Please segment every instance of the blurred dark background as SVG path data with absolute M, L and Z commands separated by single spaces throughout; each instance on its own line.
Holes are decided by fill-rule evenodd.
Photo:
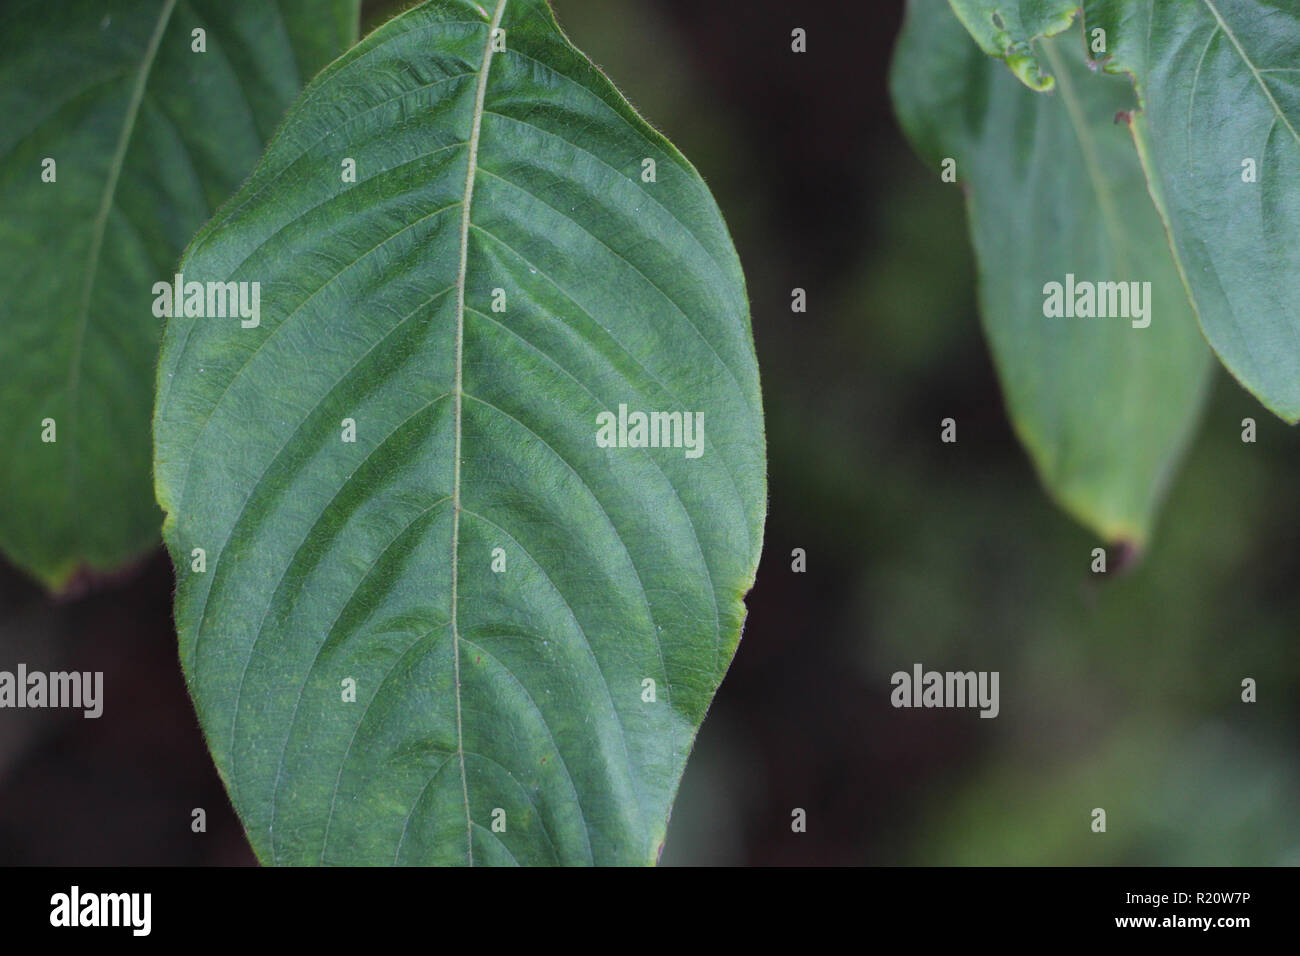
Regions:
M 960 194 L 912 156 L 893 120 L 884 82 L 903 3 L 790 5 L 786 0 L 701 4 L 693 0 L 554 0 L 568 34 L 692 160 L 715 191 L 746 269 L 767 414 L 771 497 L 765 550 L 740 651 L 704 725 L 682 786 L 663 859 L 664 864 L 1300 864 L 1300 438 L 1220 374 L 1200 434 L 1175 482 L 1149 552 L 1130 570 L 1101 579 L 1088 572 L 1094 538 L 1051 505 L 1009 427 L 974 309 L 973 269 Z M 0 666 L 104 671 L 108 709 L 99 721 L 68 711 L 9 711 L 0 725 L 0 864 L 233 864 L 254 862 L 205 749 L 179 670 L 170 618 L 171 566 L 161 551 L 111 580 L 81 582 L 79 596 L 51 600 L 9 568 L 0 569 Z M 889 676 L 917 662 L 936 670 L 999 670 L 1002 714 L 984 721 L 972 710 L 893 710 Z M 367 29 L 393 13 L 394 3 L 366 3 Z M 958 419 L 959 443 L 940 444 L 939 420 Z M 1242 445 L 1240 420 L 1257 418 L 1259 443 Z M 790 313 L 791 288 L 807 289 L 808 313 Z M 1107 809 L 1108 833 L 1090 832 L 1092 808 Z M 1240 702 L 1242 678 L 1258 681 L 1258 703 Z M 808 53 L 790 52 L 792 28 L 807 30 Z M 193 807 L 206 808 L 208 832 L 190 832 Z M 791 572 L 791 549 L 807 550 L 807 573 Z M 791 832 L 792 809 L 807 810 L 807 833 Z

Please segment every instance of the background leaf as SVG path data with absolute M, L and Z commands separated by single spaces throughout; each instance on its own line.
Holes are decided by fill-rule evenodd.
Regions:
M 1128 137 L 1113 119 L 1130 95 L 1125 83 L 1089 73 L 1077 34 L 1039 43 L 1058 80 L 1055 93 L 1039 96 L 1018 83 L 972 44 L 937 0 L 913 0 L 896 53 L 891 83 L 898 114 L 915 147 L 937 168 L 944 157 L 956 158 L 958 176 L 967 189 L 969 217 L 978 262 L 980 311 L 1013 423 L 1046 485 L 1068 511 L 1109 540 L 1143 544 L 1170 473 L 1187 440 L 1203 400 L 1210 363 Z M 1136 328 L 1125 318 L 1045 318 L 1044 283 L 1065 281 L 1067 273 L 1088 281 L 1150 281 L 1153 301 L 1149 328 Z
M 0 321 L 0 431 L 8 445 L 0 467 L 0 549 L 17 564 L 57 589 L 81 563 L 102 571 L 136 556 L 156 540 L 161 519 L 151 493 L 149 425 L 161 322 L 152 314 L 152 283 L 169 278 L 182 249 L 209 215 L 247 176 L 279 119 L 307 79 L 356 38 L 357 0 L 258 2 L 254 0 L 47 0 L 7 5 L 0 41 Z M 205 30 L 206 53 L 192 52 L 192 30 Z M 55 443 L 42 442 L 42 420 L 55 419 Z M 55 160 L 55 182 L 41 181 L 45 158 Z
M 1078 0 L 950 0 L 952 10 L 985 52 L 1004 61 L 1018 79 L 1031 89 L 1045 91 L 1054 88 L 1052 75 L 1044 74 L 1033 48 L 1033 41 L 1061 33 L 1069 27 L 1079 7 Z M 936 9 L 933 14 L 938 20 L 943 18 L 942 13 Z
M 1140 108 L 1133 115 L 1132 130 L 1154 195 L 1166 223 L 1207 339 L 1228 369 L 1271 410 L 1292 424 L 1300 420 L 1300 270 L 1296 266 L 1300 235 L 1300 10 L 1293 4 L 1247 0 L 1199 0 L 1183 3 L 1107 0 L 1086 5 L 1088 27 L 1107 30 L 1110 72 L 1132 74 Z M 1255 182 L 1242 181 L 1246 159 L 1254 162 Z
M 248 330 L 230 319 L 172 319 L 165 333 L 156 424 L 158 497 L 168 514 L 164 532 L 180 575 L 176 612 L 183 664 L 216 762 L 261 859 L 281 863 L 654 863 L 690 744 L 736 647 L 760 548 L 766 501 L 760 395 L 741 270 L 718 210 L 698 174 L 562 36 L 544 0 L 499 0 L 486 15 L 473 3 L 445 0 L 412 9 L 367 37 L 306 90 L 248 184 L 203 232 L 183 263 L 187 278 L 262 282 L 262 325 Z M 597 415 L 619 408 L 704 413 L 704 451 L 597 447 Z M 356 159 L 357 183 L 341 182 L 343 159 Z M 192 549 L 206 549 L 207 571 L 192 573 Z M 357 703 L 340 702 L 345 679 L 356 679 Z M 343 419 L 356 421 L 356 443 L 341 441 Z M 642 181 L 645 158 L 656 161 L 656 181 Z M 506 49 L 486 52 L 499 23 Z M 505 810 L 506 831 L 493 831 L 494 810 Z M 644 680 L 656 681 L 656 701 L 643 700 Z M 491 570 L 499 547 L 507 570 Z

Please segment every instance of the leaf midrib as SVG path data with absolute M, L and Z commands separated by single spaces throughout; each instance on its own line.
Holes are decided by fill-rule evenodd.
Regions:
M 1118 253 L 1127 248 L 1126 235 L 1114 203 L 1114 197 L 1108 185 L 1108 180 L 1102 171 L 1092 132 L 1077 98 L 1072 79 L 1068 75 L 1068 68 L 1049 41 L 1039 44 L 1056 77 L 1067 113 L 1080 145 L 1082 156 L 1100 206 L 1112 244 Z
M 451 548 L 450 563 L 450 624 L 453 643 L 453 663 L 455 694 L 457 750 L 466 818 L 467 864 L 473 866 L 473 826 L 469 802 L 463 736 L 458 619 L 458 559 L 459 525 L 462 506 L 460 490 L 463 411 L 463 367 L 465 300 L 472 204 L 482 123 L 485 110 L 487 84 L 492 60 L 494 35 L 501 22 L 508 0 L 498 0 L 487 34 L 482 63 L 478 75 L 468 148 L 467 169 L 462 212 L 456 292 L 453 406 L 454 433 Z
M 1300 144 L 1300 136 L 1264 81 L 1260 72 L 1218 10 L 1213 0 L 1202 0 L 1215 18 L 1221 30 L 1229 39 L 1267 99 L 1276 115 L 1286 127 L 1296 141 Z
M 68 476 L 69 491 L 75 501 L 77 443 L 74 430 L 84 342 L 89 320 L 90 300 L 98 270 L 109 215 L 149 79 L 161 42 L 178 0 L 165 0 L 137 73 L 96 216 L 92 223 L 91 245 L 82 290 L 69 368 L 67 387 L 67 422 L 73 437 L 70 444 Z

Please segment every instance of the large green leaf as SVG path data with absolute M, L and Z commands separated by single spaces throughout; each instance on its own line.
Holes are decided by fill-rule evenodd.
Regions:
M 199 236 L 182 265 L 186 280 L 261 282 L 261 325 L 220 318 L 172 318 L 165 333 L 155 425 L 157 489 L 179 578 L 176 611 L 183 666 L 215 759 L 261 860 L 280 863 L 653 863 L 692 740 L 736 647 L 757 563 L 766 505 L 761 404 L 742 273 L 719 211 L 698 173 L 563 36 L 544 0 L 499 0 L 486 12 L 467 0 L 437 0 L 392 19 L 328 69 L 303 93 L 248 184 Z M 702 456 L 681 447 L 599 447 L 597 416 L 620 409 L 703 414 Z M 341 181 L 346 159 L 355 160 L 357 182 Z M 343 701 L 346 680 L 356 680 L 356 703 Z M 343 420 L 355 422 L 355 444 L 344 441 Z M 193 571 L 197 548 L 206 551 L 206 571 Z
M 953 158 L 966 194 L 979 273 L 980 308 L 1011 418 L 1044 482 L 1067 510 L 1110 540 L 1141 544 L 1146 539 L 1164 487 L 1197 418 L 1211 365 L 1129 138 L 1114 117 L 1132 95 L 1124 81 L 1090 73 L 1077 34 L 1039 42 L 1041 51 L 1058 80 L 1055 93 L 1043 96 L 1026 88 L 973 44 L 938 0 L 912 0 L 896 53 L 890 82 L 899 116 L 913 143 L 938 171 L 943 158 Z M 1149 326 L 1140 318 L 1050 318 L 1045 315 L 1045 287 L 1073 275 L 1078 282 L 1150 282 Z
M 0 551 L 48 584 L 58 588 L 81 563 L 104 570 L 129 559 L 156 541 L 161 518 L 151 492 L 149 423 L 161 322 L 152 313 L 152 284 L 170 277 L 181 251 L 211 212 L 247 177 L 279 119 L 309 78 L 356 37 L 357 0 L 236 0 L 42 0 L 5 5 L 0 42 L 0 432 L 7 446 L 0 462 Z M 54 182 L 42 181 L 46 158 L 54 160 Z M 202 29 L 206 52 L 194 52 L 195 29 Z M 53 418 L 52 436 L 42 423 Z
M 1054 78 L 1044 73 L 1032 46 L 1036 39 L 1057 35 L 1068 28 L 1079 8 L 1079 0 L 949 0 L 952 10 L 985 52 L 1004 61 L 1019 80 L 1032 89 L 1044 91 L 1054 88 Z M 943 19 L 943 13 L 936 9 L 933 14 L 938 19 Z
M 1269 408 L 1292 424 L 1300 419 L 1300 224 L 1300 5 L 1276 0 L 1187 0 L 1177 3 L 1142 0 L 1107 0 L 1086 5 L 1088 27 L 1106 29 L 1109 57 L 1105 69 L 1133 75 L 1140 109 L 1133 114 L 1132 130 L 1156 200 L 1162 212 L 1207 338 L 1228 369 Z M 1252 163 L 1255 181 L 1247 181 Z

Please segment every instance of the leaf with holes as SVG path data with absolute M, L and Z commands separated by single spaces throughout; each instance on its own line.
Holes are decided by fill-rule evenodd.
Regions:
M 210 213 L 246 179 L 280 118 L 312 74 L 356 39 L 357 1 L 262 0 L 45 0 L 7 5 L 0 41 L 0 305 L 0 433 L 8 445 L 0 463 L 0 551 L 56 590 L 83 564 L 103 572 L 131 559 L 156 542 L 161 518 L 151 491 L 149 425 L 161 323 L 152 310 L 154 282 L 170 278 L 182 250 Z
M 1198 330 L 1128 135 L 1113 119 L 1131 94 L 1124 80 L 1091 74 L 1077 33 L 1039 42 L 1039 50 L 1058 81 L 1050 95 L 1029 91 L 973 45 L 939 0 L 912 0 L 894 59 L 891 86 L 899 116 L 915 147 L 939 170 L 944 159 L 955 160 L 957 176 L 967 191 L 969 218 L 980 275 L 979 308 L 1012 421 L 1046 486 L 1068 511 L 1110 541 L 1143 545 L 1171 473 L 1198 418 L 1212 361 Z M 1049 283 L 1070 300 L 1069 314 L 1047 316 Z M 1074 306 L 1086 293 L 1095 296 L 1095 317 L 1076 317 Z M 1079 294 L 1065 291 L 1077 279 Z
M 1206 337 L 1229 371 L 1270 409 L 1291 424 L 1300 419 L 1300 269 L 1296 267 L 1300 236 L 1300 9 L 1295 4 L 1252 0 L 1188 0 L 1176 4 L 1141 0 L 1111 0 L 1086 4 L 1087 27 L 1106 30 L 1108 72 L 1130 74 L 1136 85 L 1137 105 L 1130 124 L 1153 194 L 1163 216 Z
M 302 95 L 248 183 L 198 237 L 181 266 L 186 282 L 261 284 L 259 321 L 178 315 L 166 327 L 155 421 L 157 490 L 179 579 L 176 609 L 183 667 L 214 757 L 259 858 L 270 863 L 647 863 L 657 859 L 673 797 L 696 731 L 736 649 L 758 558 L 765 511 L 765 459 L 759 388 L 742 274 L 719 211 L 697 172 L 562 35 L 544 0 L 499 0 L 486 12 L 466 0 L 439 0 L 392 19 L 324 72 Z
M 1061 33 L 1069 27 L 1079 7 L 1079 0 L 949 0 L 952 10 L 985 52 L 1002 60 L 1019 80 L 1031 89 L 1045 91 L 1054 88 L 1053 75 L 1043 73 L 1033 46 L 1034 41 Z M 934 15 L 937 19 L 943 17 L 943 12 L 936 9 Z

